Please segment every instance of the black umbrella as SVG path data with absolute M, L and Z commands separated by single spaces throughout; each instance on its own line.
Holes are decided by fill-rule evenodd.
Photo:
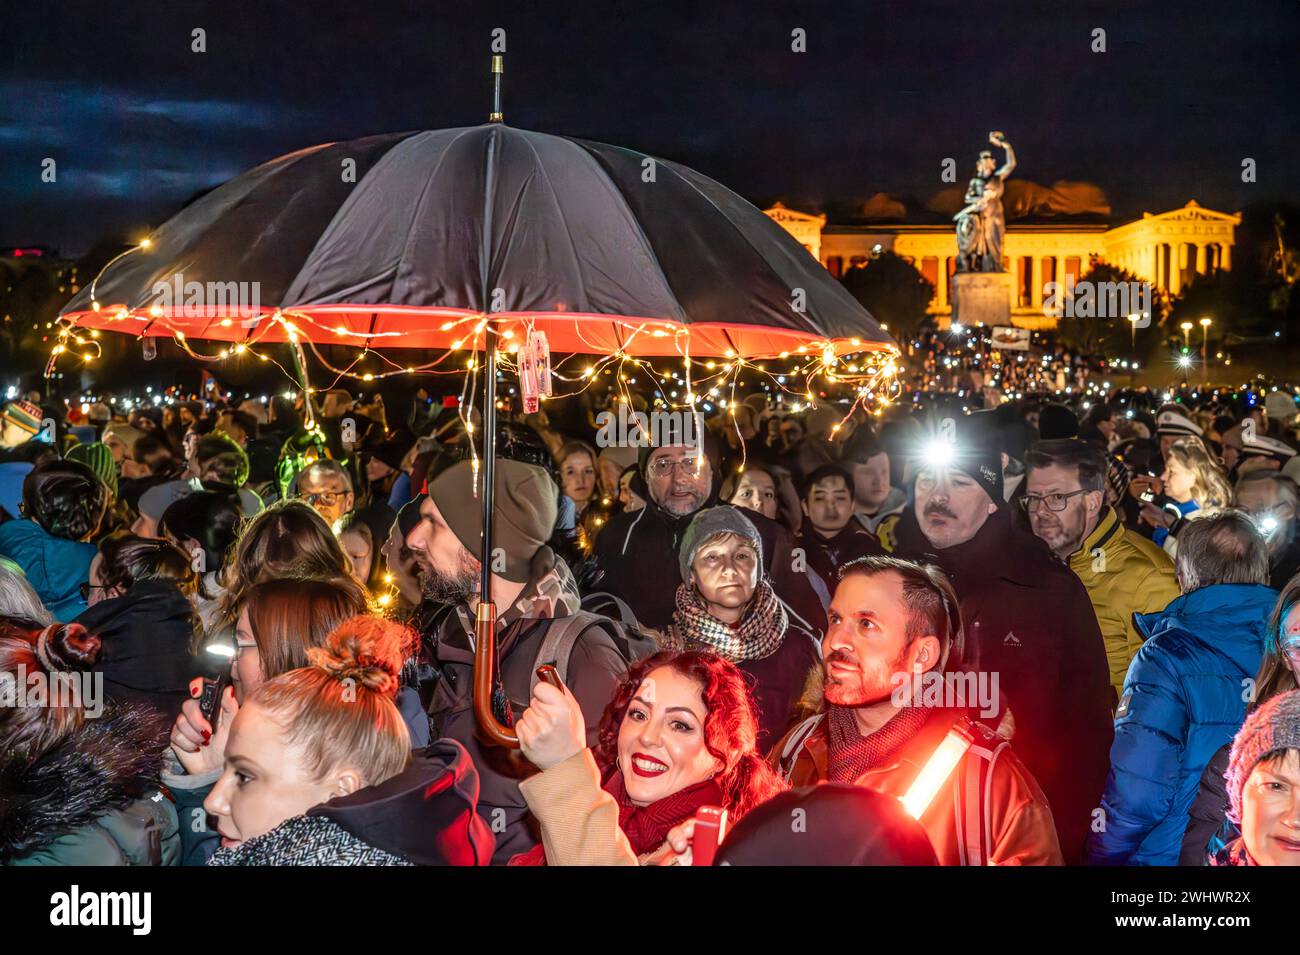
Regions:
M 301 341 L 368 348 L 483 348 L 484 370 L 482 595 L 476 641 L 476 710 L 489 739 L 515 746 L 514 734 L 492 717 L 489 699 L 495 652 L 490 570 L 497 340 L 513 339 L 512 350 L 530 330 L 545 332 L 552 350 L 619 357 L 724 356 L 751 360 L 803 354 L 824 362 L 847 352 L 897 352 L 897 346 L 866 311 L 780 225 L 720 184 L 676 163 L 614 146 L 511 128 L 495 121 L 483 126 L 377 136 L 305 149 L 266 163 L 202 196 L 154 232 L 146 244 L 114 261 L 63 310 L 64 340 L 79 327 L 235 343 L 233 353 L 265 342 L 292 342 L 301 361 Z

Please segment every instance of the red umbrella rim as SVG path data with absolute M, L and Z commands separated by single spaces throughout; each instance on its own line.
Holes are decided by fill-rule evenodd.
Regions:
M 894 344 L 863 338 L 827 339 L 801 330 L 723 322 L 682 323 L 654 316 L 633 316 L 570 312 L 498 312 L 487 316 L 476 310 L 444 307 L 332 303 L 259 312 L 227 306 L 174 306 L 132 311 L 123 305 L 102 305 L 100 309 L 68 313 L 60 317 L 75 329 L 110 331 L 140 337 L 172 337 L 253 345 L 291 342 L 291 328 L 314 345 L 341 345 L 372 349 L 407 348 L 432 349 L 473 348 L 482 341 L 479 326 L 486 317 L 499 335 L 498 347 L 507 348 L 511 337 L 521 343 L 530 326 L 547 334 L 552 352 L 597 355 L 619 353 L 637 357 L 741 357 L 758 360 L 831 352 L 836 356 L 869 352 L 898 353 Z M 424 327 L 411 327 L 414 316 L 433 319 Z

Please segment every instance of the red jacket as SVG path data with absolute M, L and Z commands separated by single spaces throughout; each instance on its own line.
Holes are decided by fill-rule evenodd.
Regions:
M 953 725 L 959 722 L 975 740 L 919 818 L 930 839 L 940 865 L 1061 865 L 1063 861 L 1050 809 L 1037 784 L 1011 750 L 1007 741 L 955 710 L 938 710 L 887 764 L 865 771 L 854 783 L 902 798 Z M 820 714 L 805 721 L 788 733 L 771 752 L 771 759 L 778 772 L 795 788 L 828 780 L 828 736 L 826 720 Z

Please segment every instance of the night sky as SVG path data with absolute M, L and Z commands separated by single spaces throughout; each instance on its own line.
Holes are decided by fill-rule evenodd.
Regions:
M 72 3 L 13 0 L 0 11 L 0 244 L 48 244 L 77 255 L 101 239 L 134 236 L 164 220 L 188 198 L 266 159 L 308 145 L 380 132 L 471 125 L 485 121 L 490 107 L 489 44 L 493 27 L 507 30 L 505 114 L 510 125 L 610 142 L 684 162 L 750 198 L 806 206 L 886 192 L 925 200 L 939 190 L 942 158 L 954 156 L 963 183 L 990 129 L 1004 129 L 1021 161 L 1015 176 L 1046 184 L 1068 179 L 1096 182 L 1108 193 L 1115 220 L 1180 206 L 1189 198 L 1228 212 L 1257 201 L 1300 200 L 1300 111 L 1297 107 L 1300 2 L 929 3 L 743 4 L 691 3 L 461 3 L 360 0 Z M 58 160 L 58 182 L 40 182 L 41 160 Z M 1242 157 L 1258 161 L 1258 182 L 1241 182 Z M 207 30 L 207 53 L 191 53 L 191 29 Z M 807 30 L 807 53 L 791 53 L 791 30 Z M 1095 27 L 1106 29 L 1108 53 L 1090 52 Z

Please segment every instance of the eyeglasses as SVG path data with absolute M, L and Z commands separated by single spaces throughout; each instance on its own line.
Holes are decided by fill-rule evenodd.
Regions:
M 1088 493 L 1084 488 L 1072 492 L 1051 494 L 1042 496 L 1026 494 L 1021 500 L 1021 504 L 1027 512 L 1032 513 L 1041 505 L 1045 505 L 1050 512 L 1060 512 L 1065 509 L 1070 499 L 1078 495 Z
M 341 491 L 334 492 L 329 491 L 325 492 L 319 492 L 305 495 L 303 499 L 313 506 L 318 504 L 322 504 L 328 507 L 333 506 L 341 500 L 347 492 Z
M 78 587 L 82 600 L 89 600 L 93 590 L 104 590 L 109 589 L 103 585 L 94 585 L 87 582 L 82 584 Z
M 675 470 L 680 469 L 686 473 L 698 472 L 701 466 L 702 458 L 698 456 L 689 456 L 676 460 L 665 457 L 655 460 L 651 465 L 651 471 L 657 476 L 663 477 L 672 474 Z

